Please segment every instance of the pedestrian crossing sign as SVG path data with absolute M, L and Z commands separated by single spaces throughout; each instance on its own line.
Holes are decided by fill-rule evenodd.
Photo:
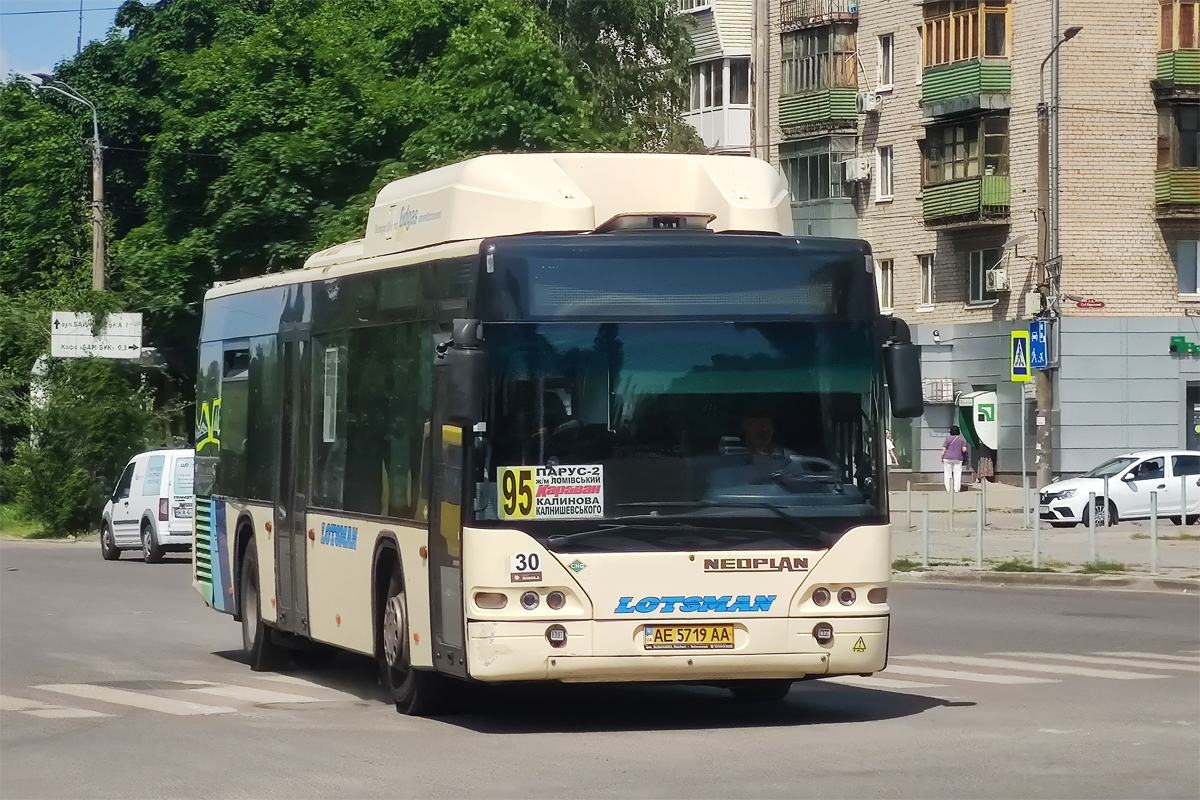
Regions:
M 1024 383 L 1031 381 L 1031 371 L 1029 353 L 1030 338 L 1028 330 L 1015 330 L 1011 332 L 1010 357 L 1010 371 L 1011 381 Z

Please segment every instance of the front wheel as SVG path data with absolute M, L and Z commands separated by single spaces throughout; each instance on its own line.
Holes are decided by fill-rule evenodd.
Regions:
M 115 540 L 110 526 L 106 523 L 102 525 L 100 537 L 100 543 L 102 558 L 107 561 L 114 561 L 119 559 L 121 554 L 120 549 L 116 547 Z
M 745 702 L 776 702 L 781 700 L 790 692 L 793 681 L 785 679 L 774 679 L 770 680 L 758 680 L 735 684 L 730 687 L 730 691 L 737 700 Z
M 251 539 L 243 557 L 241 576 L 241 584 L 238 598 L 242 629 L 243 647 L 244 653 L 253 671 L 270 671 L 276 668 L 281 661 L 279 647 L 271 641 L 271 628 L 261 618 L 259 579 L 255 543 Z
M 156 563 L 161 562 L 164 552 L 163 548 L 156 541 L 152 526 L 147 523 L 143 523 L 141 534 L 143 555 L 145 563 Z
M 379 665 L 382 686 L 395 703 L 398 711 L 406 715 L 421 716 L 435 713 L 443 706 L 447 679 L 437 673 L 412 667 L 409 643 L 411 635 L 407 624 L 407 606 L 402 577 L 398 566 L 393 568 L 380 617 L 380 636 Z

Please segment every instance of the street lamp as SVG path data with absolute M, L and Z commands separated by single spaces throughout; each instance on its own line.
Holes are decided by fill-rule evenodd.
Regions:
M 101 292 L 105 287 L 104 191 L 103 182 L 102 147 L 97 107 L 67 84 L 47 73 L 33 73 L 33 77 L 38 79 L 39 83 L 29 82 L 35 90 L 50 89 L 86 106 L 91 112 L 93 120 L 92 161 L 92 205 L 93 243 L 93 289 Z
M 1048 107 L 1045 97 L 1045 67 L 1061 46 L 1081 32 L 1083 26 L 1070 26 L 1062 33 L 1041 63 L 1039 74 L 1040 91 L 1038 109 L 1038 258 L 1041 265 L 1040 283 L 1045 286 L 1046 296 L 1045 314 L 1053 320 L 1061 315 L 1059 306 L 1061 263 L 1052 267 L 1059 255 L 1058 192 L 1058 85 L 1056 76 L 1053 103 Z M 1053 428 L 1051 424 L 1053 405 L 1053 386 L 1048 365 L 1047 369 L 1041 371 L 1035 386 L 1036 400 L 1036 451 L 1035 460 L 1038 486 L 1045 486 L 1052 481 L 1053 451 Z M 1057 27 L 1057 1 L 1054 7 L 1054 23 Z M 1051 118 L 1055 135 L 1051 136 Z M 1052 142 L 1054 148 L 1052 157 L 1050 150 Z

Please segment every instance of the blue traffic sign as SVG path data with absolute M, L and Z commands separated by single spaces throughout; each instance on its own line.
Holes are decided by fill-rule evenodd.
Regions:
M 1029 323 L 1029 367 L 1036 369 L 1045 369 L 1048 365 L 1047 330 L 1048 326 L 1046 320 L 1034 320 Z

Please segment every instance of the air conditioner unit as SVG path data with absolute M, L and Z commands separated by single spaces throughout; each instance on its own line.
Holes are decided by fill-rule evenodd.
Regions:
M 859 114 L 864 114 L 879 113 L 882 103 L 880 95 L 873 92 L 862 92 L 857 95 L 857 110 Z
M 1006 291 L 1008 288 L 1008 278 L 1006 269 L 1000 268 L 985 271 L 985 289 L 988 291 Z
M 955 395 L 953 380 L 948 378 L 925 378 L 923 382 L 923 398 L 926 403 L 933 404 L 953 404 Z
M 856 182 L 869 180 L 871 173 L 871 159 L 868 157 L 856 157 L 848 159 L 844 162 L 844 178 L 846 182 Z

